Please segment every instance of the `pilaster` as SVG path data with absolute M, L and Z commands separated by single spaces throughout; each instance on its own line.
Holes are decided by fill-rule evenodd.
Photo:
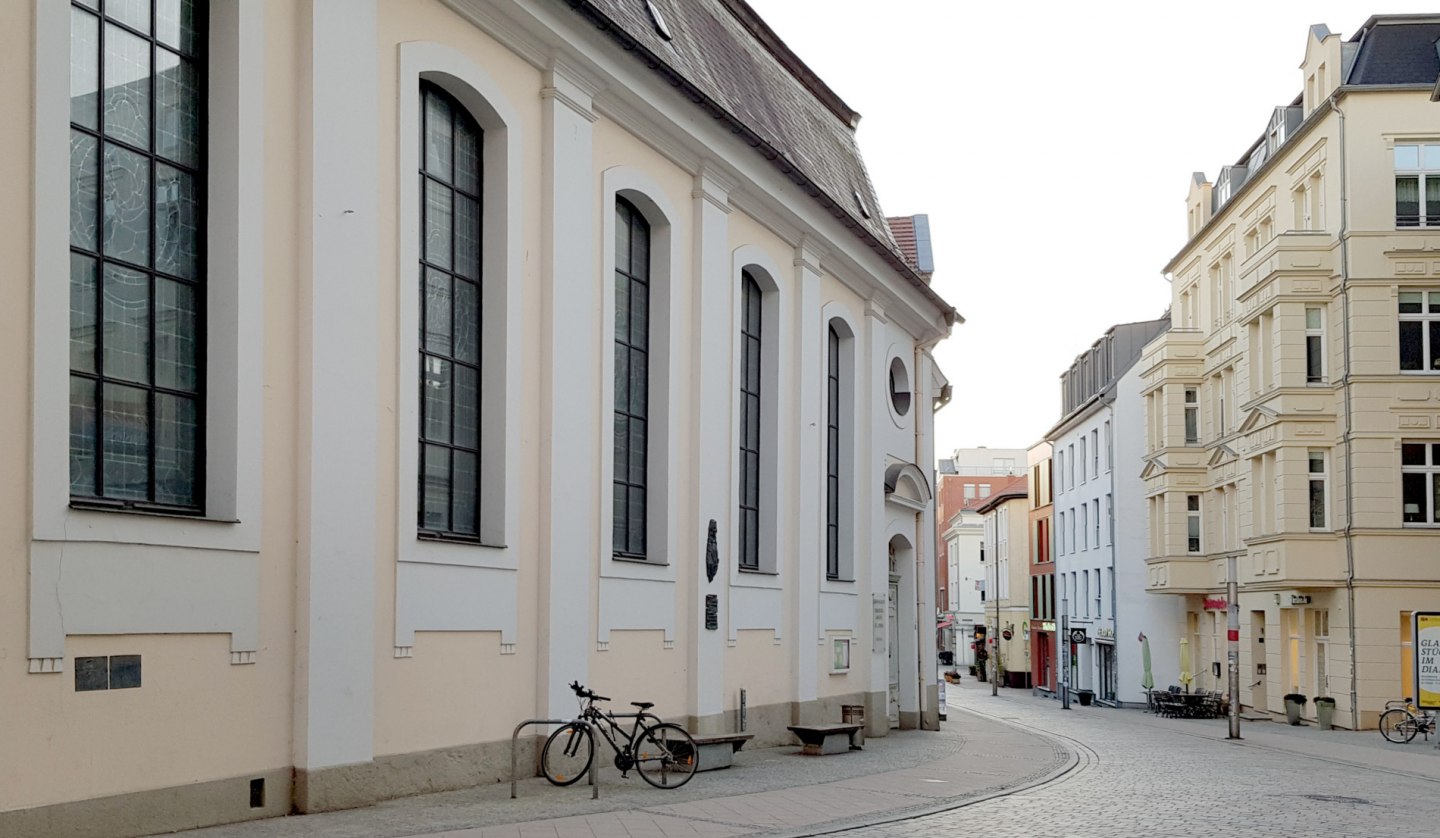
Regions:
M 700 618 L 684 634 L 695 638 L 690 650 L 692 715 L 703 724 L 723 712 L 726 700 L 725 679 L 726 638 L 730 635 L 729 626 L 719 624 L 715 630 L 705 628 L 706 596 L 716 595 L 719 619 L 729 619 L 729 578 L 737 554 L 730 540 L 734 510 L 731 478 L 735 456 L 730 442 L 731 392 L 732 323 L 731 310 L 735 296 L 728 235 L 728 190 L 724 182 L 704 168 L 694 178 L 693 310 L 690 315 L 696 373 L 694 388 L 696 428 L 693 474 L 699 475 L 695 488 L 697 526 L 692 555 L 706 557 L 710 521 L 715 521 L 719 567 L 712 582 L 704 572 L 695 574 L 693 614 Z
M 378 150 L 376 0 L 311 0 L 310 220 L 311 248 L 309 299 L 301 292 L 302 401 L 301 500 L 307 513 L 301 520 L 297 567 L 297 642 L 294 734 L 295 766 L 311 773 L 323 768 L 366 762 L 373 758 L 376 577 L 377 387 L 374 343 L 378 328 Z
M 542 346 L 548 356 L 542 364 L 541 543 L 539 553 L 539 623 L 538 713 L 552 717 L 573 715 L 574 699 L 566 685 L 576 680 L 585 683 L 594 634 L 594 580 L 598 561 L 595 537 L 600 507 L 594 491 L 599 481 L 596 428 L 610 426 L 599 399 L 599 353 L 614 350 L 601 345 L 601 266 L 596 263 L 596 201 L 593 159 L 594 86 L 559 60 L 546 71 L 542 99 Z
M 795 249 L 793 262 L 796 300 L 793 330 L 796 341 L 792 357 L 799 358 L 798 395 L 798 489 L 796 493 L 798 545 L 790 589 L 795 600 L 794 612 L 797 624 L 791 632 L 795 649 L 795 700 L 801 704 L 815 700 L 818 690 L 818 662 L 824 652 L 825 628 L 820 624 L 819 595 L 824 578 L 822 550 L 825 544 L 821 507 L 825 492 L 823 461 L 825 419 L 822 394 L 826 344 L 820 297 L 820 258 L 804 239 Z

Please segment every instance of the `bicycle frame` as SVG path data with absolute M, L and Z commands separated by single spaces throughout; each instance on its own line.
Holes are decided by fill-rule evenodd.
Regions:
M 602 710 L 595 706 L 595 699 L 587 699 L 587 705 L 581 713 L 581 718 L 606 741 L 616 756 L 616 766 L 626 772 L 633 761 L 633 754 L 635 742 L 647 727 L 641 721 L 647 717 L 654 720 L 657 724 L 661 722 L 659 717 L 643 711 L 631 713 L 617 713 Z M 628 734 L 618 720 L 631 718 L 635 720 Z

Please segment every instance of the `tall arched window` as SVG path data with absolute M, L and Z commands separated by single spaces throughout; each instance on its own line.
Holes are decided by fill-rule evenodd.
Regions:
M 151 5 L 110 3 L 103 14 L 78 6 L 71 8 L 70 329 L 70 488 L 73 501 L 89 505 L 156 508 L 193 513 L 203 512 L 204 434 L 204 152 L 204 4 L 162 4 L 152 18 Z
M 741 569 L 759 570 L 761 453 L 762 292 L 753 275 L 748 271 L 742 271 L 741 293 L 742 315 L 741 335 L 740 406 L 741 410 L 739 504 L 739 565 Z
M 419 530 L 426 535 L 475 539 L 479 534 L 481 306 L 481 129 L 463 107 L 439 87 L 422 83 L 421 117 L 420 219 L 423 241 L 419 264 L 420 324 Z
M 614 476 L 613 481 L 614 498 L 612 519 L 613 551 L 617 557 L 646 559 L 648 401 L 648 365 L 650 290 L 650 226 L 634 205 L 623 199 L 616 199 L 615 250 Z
M 833 324 L 828 327 L 827 396 L 827 468 L 826 547 L 826 573 L 828 579 L 839 579 L 841 575 L 840 541 L 839 536 L 840 522 L 841 442 L 841 388 L 840 349 L 841 339 Z

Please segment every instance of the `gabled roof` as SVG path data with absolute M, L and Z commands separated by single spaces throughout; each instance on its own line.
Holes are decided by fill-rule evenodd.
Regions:
M 650 0 L 663 17 L 668 38 L 662 35 L 644 0 L 564 0 L 568 4 L 714 118 L 725 120 L 744 140 L 875 251 L 952 323 L 959 318 L 954 309 L 929 287 L 923 276 L 906 260 L 892 236 L 857 145 L 854 130 L 860 117 L 804 64 L 744 0 Z

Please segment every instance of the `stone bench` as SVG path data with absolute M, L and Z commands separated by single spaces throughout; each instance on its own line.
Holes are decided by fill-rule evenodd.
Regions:
M 755 734 L 735 734 L 693 735 L 691 737 L 697 747 L 698 771 L 716 770 L 730 767 L 733 762 L 733 755 L 743 748 L 745 744 L 753 738 Z
M 855 745 L 855 734 L 861 730 L 862 724 L 821 724 L 819 725 L 792 725 L 787 728 L 800 739 L 803 745 L 802 754 L 819 755 L 842 753 L 852 749 L 859 750 L 861 746 Z

